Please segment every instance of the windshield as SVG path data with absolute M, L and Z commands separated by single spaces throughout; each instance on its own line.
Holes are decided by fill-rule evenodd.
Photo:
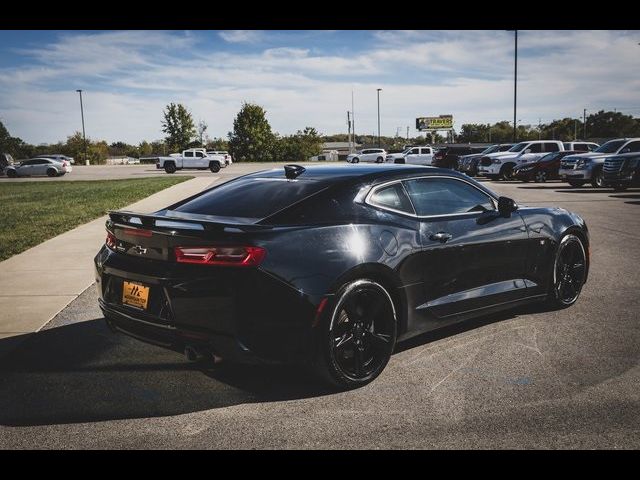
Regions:
M 488 154 L 493 153 L 499 151 L 499 145 L 495 145 L 488 147 L 488 148 L 481 152 L 481 154 Z
M 525 148 L 528 144 L 528 142 L 522 142 L 515 145 L 508 150 L 510 152 L 519 152 L 525 149 Z
M 597 148 L 594 152 L 599 153 L 615 153 L 627 140 L 612 140 L 608 142 Z

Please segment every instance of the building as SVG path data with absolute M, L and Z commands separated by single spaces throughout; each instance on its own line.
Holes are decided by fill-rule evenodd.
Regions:
M 348 154 L 352 153 L 349 148 L 350 146 L 349 142 L 325 142 L 322 147 L 323 153 L 327 153 L 333 151 L 337 151 L 339 160 L 345 160 Z M 362 144 L 353 144 L 354 152 L 362 148 Z
M 112 156 L 107 158 L 106 163 L 108 165 L 119 165 L 136 164 L 140 163 L 140 160 L 136 158 L 127 156 Z

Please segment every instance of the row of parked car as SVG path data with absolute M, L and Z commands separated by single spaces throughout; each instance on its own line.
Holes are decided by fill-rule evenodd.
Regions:
M 581 141 L 563 142 L 556 140 L 536 140 L 517 143 L 496 144 L 488 147 L 456 146 L 437 148 L 430 146 L 410 146 L 400 153 L 389 154 L 383 149 L 376 148 L 366 149 L 348 156 L 347 161 L 351 163 L 368 162 L 427 165 L 458 170 L 471 176 L 483 176 L 493 180 L 514 180 L 542 182 L 553 179 L 563 180 L 576 188 L 588 183 L 596 187 L 608 186 L 620 190 L 633 186 L 640 185 L 640 138 L 622 138 L 609 141 L 602 145 L 592 142 Z
M 0 175 L 6 175 L 10 178 L 29 176 L 44 176 L 55 177 L 62 176 L 72 171 L 73 158 L 62 155 L 55 154 L 51 155 L 43 155 L 16 163 L 10 154 L 0 154 Z

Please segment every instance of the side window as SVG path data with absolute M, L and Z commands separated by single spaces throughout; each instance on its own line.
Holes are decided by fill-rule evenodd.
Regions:
M 188 151 L 186 153 L 185 151 L 184 157 L 188 158 L 192 158 L 194 156 L 193 153 L 194 152 Z
M 565 150 L 571 150 L 571 144 L 567 142 L 566 142 L 562 144 L 564 145 L 563 146 Z
M 35 161 L 33 160 L 29 160 L 24 162 L 21 164 L 24 166 L 32 165 L 35 164 Z
M 407 153 L 410 155 L 418 154 L 419 153 L 419 149 L 418 148 L 414 148 L 412 149 Z
M 555 152 L 559 151 L 559 146 L 558 144 L 549 142 L 544 144 L 545 150 L 545 152 Z
M 201 158 L 203 158 L 204 154 L 201 152 L 195 152 L 196 156 L 196 157 Z
M 531 153 L 541 153 L 542 151 L 542 144 L 538 143 L 536 144 L 530 144 L 525 150 L 529 149 Z
M 431 149 L 429 148 L 422 148 L 421 151 L 422 154 L 426 155 L 430 155 L 431 153 Z
M 400 182 L 393 184 L 379 189 L 370 197 L 369 202 L 373 205 L 385 208 L 389 208 L 411 214 L 415 212 Z
M 478 189 L 462 181 L 444 178 L 434 178 L 430 179 L 418 179 L 406 181 L 405 185 L 418 216 L 427 216 L 457 214 L 478 211 L 493 210 L 495 207 L 490 197 Z
M 640 152 L 640 142 L 636 141 L 632 142 L 631 142 L 624 148 L 628 148 L 630 152 Z

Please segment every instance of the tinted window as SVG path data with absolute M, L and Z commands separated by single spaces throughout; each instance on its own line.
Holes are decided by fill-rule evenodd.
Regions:
M 628 148 L 630 152 L 639 152 L 640 150 L 640 142 L 636 141 L 634 142 L 630 142 L 625 148 L 625 149 Z
M 452 214 L 495 209 L 489 196 L 472 186 L 462 181 L 442 178 L 433 179 L 419 179 L 406 181 L 405 185 L 418 215 L 426 216 Z
M 22 166 L 32 165 L 36 164 L 36 161 L 34 160 L 29 160 L 22 162 L 21 165 Z
M 511 149 L 512 147 L 512 145 L 502 145 L 499 147 L 499 151 L 506 151 Z
M 193 153 L 194 152 L 185 152 L 184 157 L 188 157 L 190 158 L 194 156 Z
M 489 147 L 480 153 L 485 154 L 487 154 L 497 152 L 502 150 L 499 150 L 500 147 L 496 145 Z
M 554 160 L 559 156 L 559 152 L 553 152 L 555 153 L 550 153 L 543 156 L 539 161 L 542 162 L 549 162 Z
M 202 158 L 205 155 L 201 152 L 195 152 L 196 157 Z
M 190 213 L 220 216 L 256 218 L 264 218 L 294 203 L 322 190 L 326 187 L 326 183 L 309 180 L 288 181 L 280 178 L 241 178 L 218 186 L 204 193 L 176 208 L 175 210 Z
M 571 144 L 566 142 L 564 143 L 563 144 L 565 150 L 570 150 L 571 148 Z M 578 149 L 577 146 L 576 144 L 576 149 Z
M 407 153 L 410 155 L 417 154 L 419 153 L 419 149 L 418 148 L 414 148 L 412 149 Z
M 559 147 L 558 144 L 554 143 L 545 143 L 544 145 L 546 153 L 547 152 L 555 152 L 559 151 Z
M 409 213 L 414 213 L 413 209 L 401 183 L 397 183 L 392 185 L 379 189 L 372 195 L 369 201 L 371 204 Z
M 513 152 L 519 152 L 525 149 L 529 144 L 526 142 L 522 142 L 520 143 L 515 145 L 508 150 L 508 151 Z
M 422 154 L 431 154 L 431 149 L 429 148 L 422 148 L 421 151 Z
M 612 140 L 608 142 L 607 142 L 595 150 L 595 152 L 602 153 L 614 153 L 627 141 L 623 140 Z
M 541 153 L 542 151 L 542 144 L 538 144 L 533 144 L 529 145 L 526 149 L 530 150 L 531 153 Z

